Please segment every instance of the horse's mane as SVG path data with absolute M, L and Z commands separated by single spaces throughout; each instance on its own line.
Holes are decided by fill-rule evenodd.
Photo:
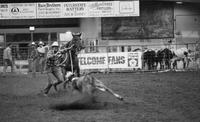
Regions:
M 71 45 L 71 41 L 67 42 L 64 46 L 65 48 L 69 48 L 72 44 Z

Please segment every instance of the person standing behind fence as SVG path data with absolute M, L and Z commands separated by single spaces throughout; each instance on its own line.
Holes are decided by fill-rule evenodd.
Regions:
M 11 66 L 11 72 L 13 73 L 14 72 L 13 61 L 12 54 L 12 50 L 11 49 L 12 45 L 10 42 L 5 49 L 4 48 L 3 55 L 4 66 L 3 71 L 3 75 L 5 78 L 6 71 L 8 66 Z
M 40 46 L 37 48 L 38 53 L 39 61 L 40 70 L 41 74 L 45 71 L 45 68 L 44 70 L 46 62 L 45 55 L 46 52 L 44 44 L 41 40 L 38 45 Z
M 36 76 L 36 66 L 38 55 L 37 46 L 34 41 L 33 43 L 32 41 L 31 45 L 31 49 L 30 58 L 30 67 L 32 71 L 32 77 L 35 78 Z
M 200 68 L 200 41 L 198 41 L 196 42 L 195 53 L 195 58 L 197 66 L 197 70 L 199 70 Z

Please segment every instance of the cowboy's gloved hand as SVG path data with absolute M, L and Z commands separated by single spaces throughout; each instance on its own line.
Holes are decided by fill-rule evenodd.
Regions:
M 72 48 L 74 46 L 70 46 L 72 47 L 66 48 L 65 47 L 64 52 L 66 52 Z
M 65 49 L 60 50 L 60 51 L 62 54 L 67 52 L 68 51 L 66 47 Z

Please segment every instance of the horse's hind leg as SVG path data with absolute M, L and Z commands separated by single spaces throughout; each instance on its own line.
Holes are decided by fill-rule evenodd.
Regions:
M 52 86 L 52 84 L 48 84 L 44 90 L 43 89 L 44 93 L 44 94 L 48 94 L 48 93 Z
M 63 89 L 66 89 L 67 82 L 66 80 L 63 84 Z
M 67 84 L 69 87 L 69 82 L 71 81 L 67 80 L 65 82 L 64 80 L 63 89 L 66 89 Z

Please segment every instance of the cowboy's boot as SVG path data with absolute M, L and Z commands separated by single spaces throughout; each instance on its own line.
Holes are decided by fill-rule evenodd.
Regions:
M 48 93 L 52 86 L 52 84 L 48 84 L 46 88 L 44 90 L 44 94 L 48 94 Z
M 60 81 L 58 82 L 57 82 L 53 84 L 55 91 L 58 91 L 57 86 L 59 84 L 63 82 Z

